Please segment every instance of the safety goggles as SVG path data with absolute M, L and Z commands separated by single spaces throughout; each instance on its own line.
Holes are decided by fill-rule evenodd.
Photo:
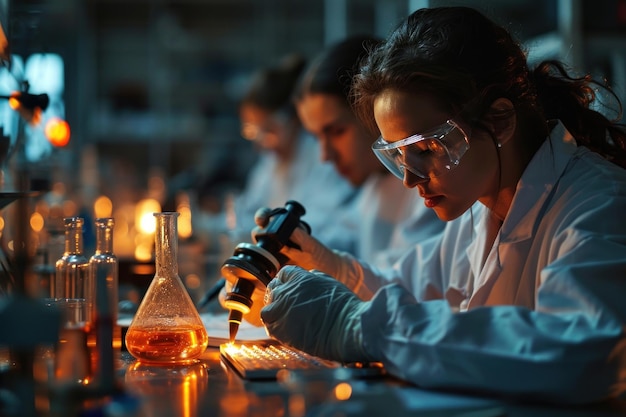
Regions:
M 281 131 L 284 130 L 284 126 L 289 122 L 289 118 L 287 114 L 281 111 L 278 111 L 266 117 L 261 124 L 257 124 L 248 122 L 242 122 L 240 133 L 243 138 L 252 141 L 259 142 L 263 142 L 270 138 L 274 139 L 276 136 L 280 135 Z
M 397 177 L 404 181 L 405 169 L 423 179 L 435 177 L 449 171 L 458 165 L 461 158 L 469 148 L 468 136 L 452 119 L 447 122 L 427 132 L 420 134 L 416 134 L 395 142 L 388 142 L 381 136 L 372 146 L 372 150 L 385 167 Z

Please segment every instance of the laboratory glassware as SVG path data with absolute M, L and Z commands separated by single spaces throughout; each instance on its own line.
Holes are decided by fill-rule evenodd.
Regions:
M 178 273 L 178 248 L 177 221 L 179 213 L 175 212 L 154 213 L 156 221 L 155 244 L 155 274 L 128 329 L 125 340 L 129 353 L 139 360 L 146 363 L 187 364 L 195 362 L 205 350 L 208 344 L 207 332 L 195 306 Z
M 94 283 L 96 289 L 101 288 L 97 282 L 98 278 L 106 279 L 103 287 L 107 290 L 108 307 L 113 323 L 113 348 L 118 352 L 121 348 L 121 328 L 117 324 L 118 299 L 119 277 L 119 268 L 118 259 L 113 251 L 113 231 L 115 222 L 113 218 L 108 217 L 104 218 L 98 218 L 95 220 L 96 236 L 96 245 L 95 252 L 89 260 L 89 270 L 90 278 Z M 96 306 L 93 313 L 96 313 L 100 308 Z M 97 304 L 99 298 L 96 293 L 95 300 Z
M 64 218 L 65 240 L 65 248 L 62 257 L 55 262 L 55 274 L 54 281 L 51 287 L 51 298 L 74 300 L 85 302 L 87 310 L 85 320 L 88 324 L 91 321 L 95 291 L 94 283 L 90 280 L 89 271 L 89 260 L 84 253 L 83 234 L 84 219 L 80 217 L 69 217 Z
M 94 325 L 90 335 L 93 340 L 94 349 L 92 349 L 91 362 L 96 380 L 102 389 L 110 389 L 114 386 L 113 369 L 115 360 L 121 358 L 121 329 L 117 322 L 118 300 L 118 279 L 119 269 L 118 260 L 113 251 L 113 239 L 114 219 L 109 217 L 95 219 L 96 239 L 96 245 L 95 252 L 89 260 L 89 268 L 90 280 L 95 283 L 95 292 Z

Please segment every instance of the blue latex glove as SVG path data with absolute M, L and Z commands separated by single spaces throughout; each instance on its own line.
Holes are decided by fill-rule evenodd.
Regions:
M 347 287 L 330 276 L 318 271 L 308 271 L 296 266 L 287 266 L 280 270 L 274 279 L 267 286 L 266 305 L 261 311 L 261 317 L 269 334 L 283 343 L 319 357 L 344 362 L 371 362 L 363 347 L 360 316 L 370 303 L 362 301 Z

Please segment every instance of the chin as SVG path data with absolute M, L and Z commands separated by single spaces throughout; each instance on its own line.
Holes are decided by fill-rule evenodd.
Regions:
M 451 221 L 456 219 L 462 215 L 463 211 L 460 212 L 448 210 L 448 209 L 439 206 L 433 209 L 440 220 L 445 221 Z
M 367 178 L 367 177 L 346 176 L 344 176 L 353 187 L 358 187 L 362 186 L 365 182 Z

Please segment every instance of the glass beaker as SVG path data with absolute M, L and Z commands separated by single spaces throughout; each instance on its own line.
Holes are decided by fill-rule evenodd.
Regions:
M 125 338 L 126 346 L 130 354 L 142 362 L 151 363 L 187 364 L 192 363 L 204 352 L 208 344 L 207 332 L 195 306 L 178 273 L 177 253 L 178 249 L 177 222 L 179 213 L 175 212 L 154 213 L 156 220 L 155 245 L 155 261 L 156 273 L 130 325 Z

